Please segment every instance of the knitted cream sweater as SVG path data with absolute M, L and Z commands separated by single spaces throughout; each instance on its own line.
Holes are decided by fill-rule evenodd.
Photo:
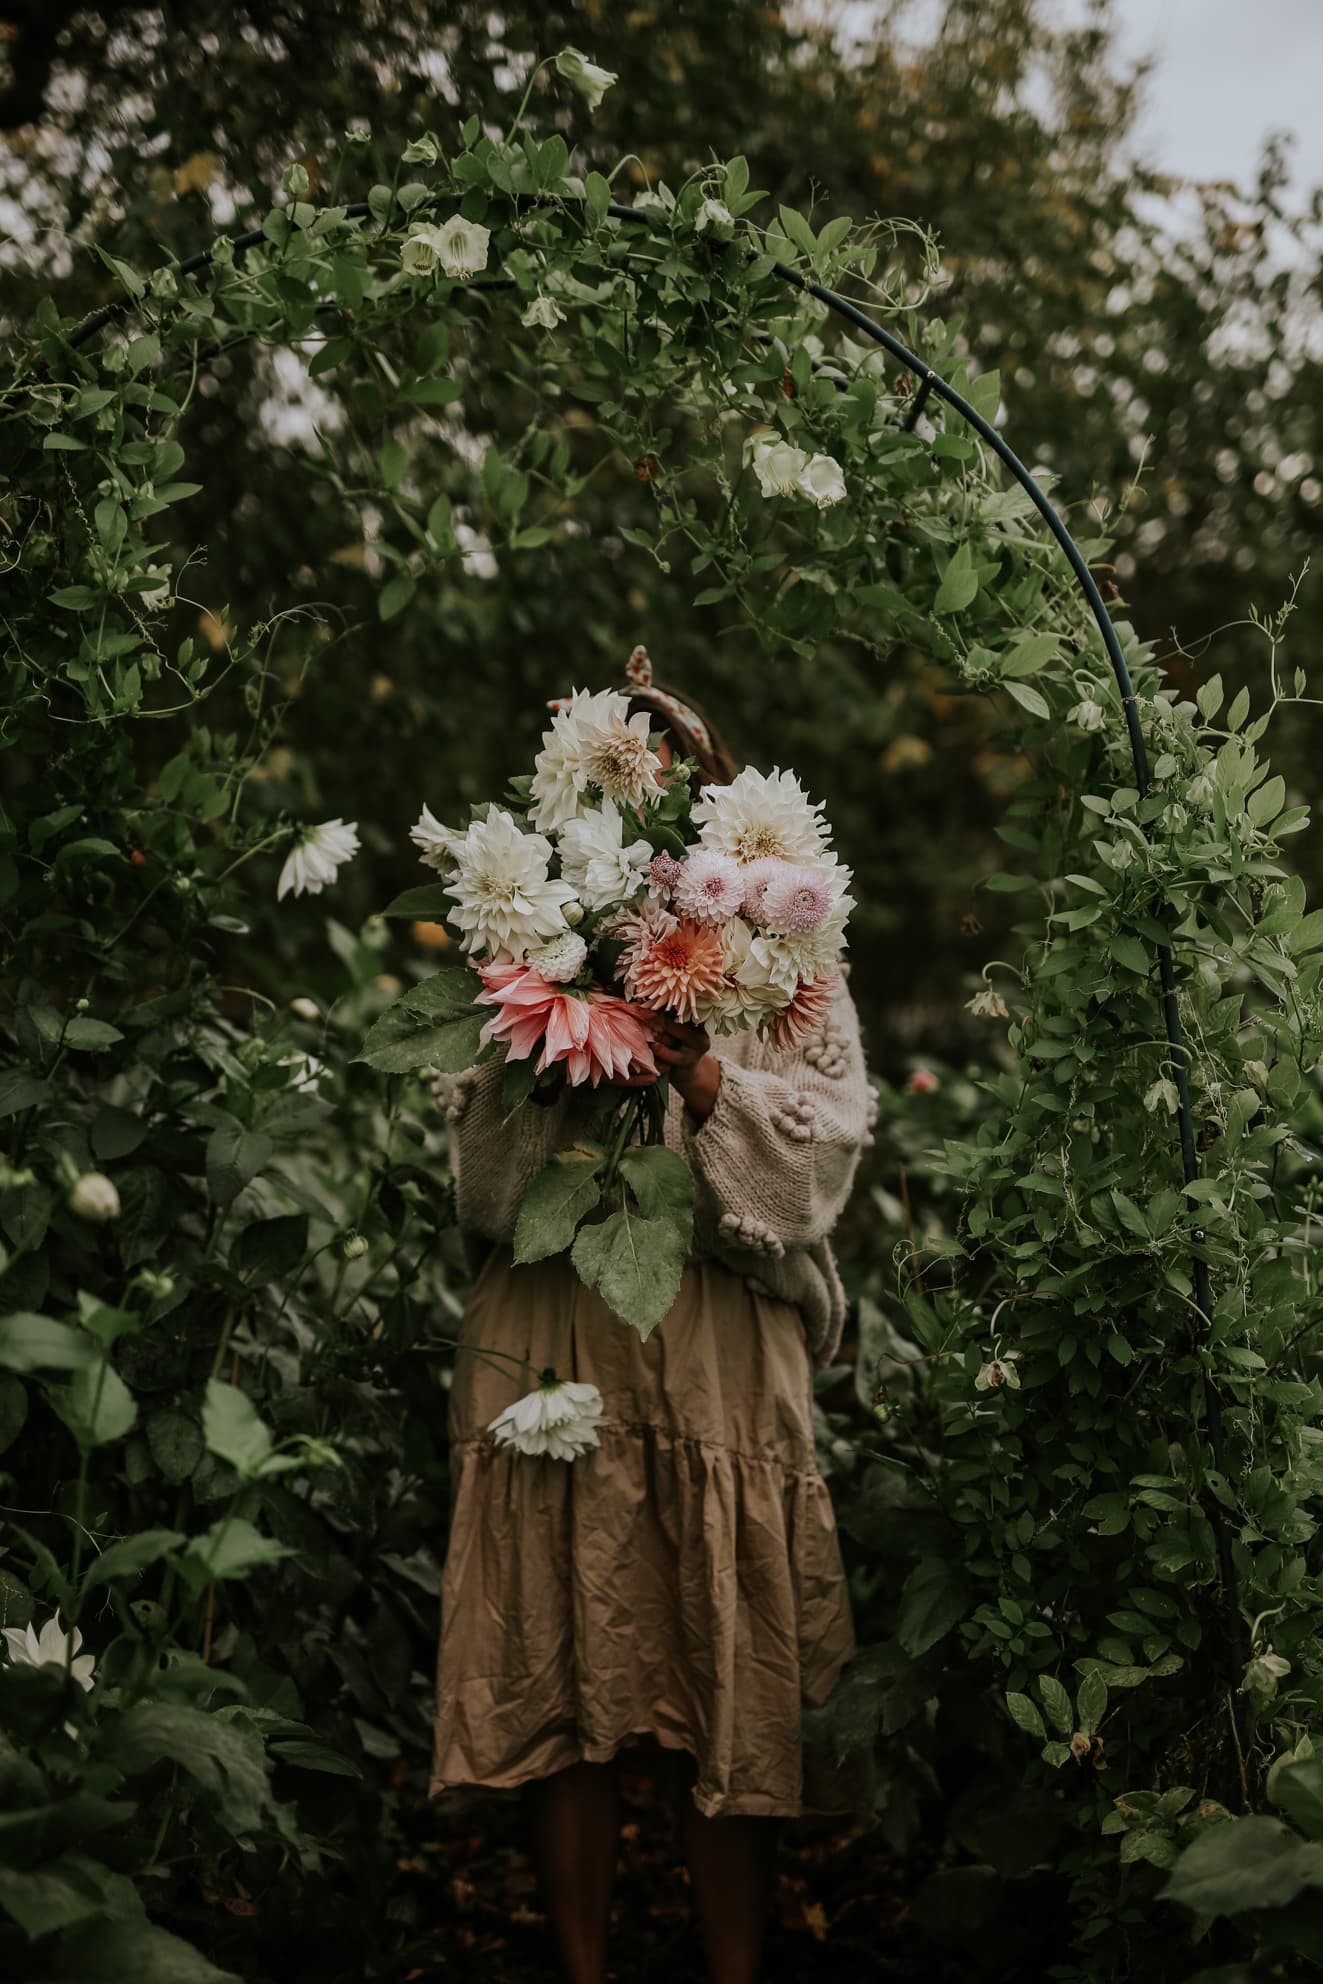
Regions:
M 751 1031 L 718 1038 L 712 1046 L 722 1065 L 717 1100 L 707 1119 L 698 1121 L 670 1089 L 664 1141 L 686 1159 L 695 1178 L 694 1258 L 718 1258 L 762 1290 L 801 1307 L 809 1348 L 819 1365 L 830 1363 L 839 1348 L 846 1302 L 828 1237 L 848 1199 L 860 1152 L 870 1141 L 878 1100 L 867 1079 L 857 1015 L 842 972 L 832 1004 L 818 1033 L 794 1049 L 777 1049 Z M 511 1242 L 522 1193 L 552 1153 L 582 1136 L 592 1091 L 566 1088 L 552 1105 L 525 1104 L 508 1122 L 501 1119 L 502 1056 L 455 1075 L 437 1077 L 433 1088 L 451 1123 L 451 1152 L 460 1229 L 496 1241 Z

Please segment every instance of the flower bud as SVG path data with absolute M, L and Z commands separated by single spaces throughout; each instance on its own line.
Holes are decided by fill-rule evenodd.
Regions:
M 72 1211 L 81 1218 L 100 1223 L 117 1217 L 121 1210 L 119 1195 L 114 1182 L 101 1172 L 87 1172 L 78 1177 L 70 1190 L 68 1202 Z
M 341 1240 L 341 1256 L 348 1262 L 358 1260 L 368 1253 L 370 1243 L 366 1236 L 355 1230 L 349 1230 Z
M 575 899 L 571 899 L 562 905 L 562 915 L 566 924 L 573 928 L 581 922 L 585 913 L 582 903 Z
M 299 1017 L 310 1022 L 315 1022 L 321 1019 L 320 1010 L 315 1001 L 305 996 L 299 996 L 290 1001 L 290 1009 Z
M 287 167 L 281 178 L 282 189 L 294 199 L 301 199 L 308 193 L 310 182 L 306 168 L 301 164 L 295 163 Z

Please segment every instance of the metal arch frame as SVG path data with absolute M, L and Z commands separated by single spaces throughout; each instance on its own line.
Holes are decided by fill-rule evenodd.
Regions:
M 1094 617 L 1120 693 L 1137 788 L 1142 799 L 1150 790 L 1148 757 L 1133 686 L 1124 654 L 1097 584 L 1064 521 L 1039 484 L 992 424 L 961 394 L 896 337 L 848 300 L 778 260 L 772 270 L 784 282 L 815 298 L 887 351 L 922 382 L 903 425 L 912 429 L 929 394 L 935 394 L 957 412 L 983 439 L 1029 496 L 1064 553 Z M 1188 1057 L 1178 1005 L 1171 945 L 1155 943 L 1163 1016 L 1178 1099 L 1178 1120 L 1184 1185 L 1188 1186 L 1199 1177 L 1189 1086 Z M 1228 1533 L 1219 1504 L 1212 1502 L 1211 1511 L 1224 1597 L 1229 1604 L 1231 1635 L 1239 1657 L 1243 1654 L 1246 1639 Z M 1205 1330 L 1211 1326 L 1212 1308 L 1209 1264 L 1200 1249 L 1206 1235 L 1198 1225 L 1191 1232 L 1195 1304 Z M 1225 1437 L 1220 1395 L 1205 1367 L 1203 1389 L 1211 1447 L 1218 1472 L 1225 1475 Z M 136 300 L 128 296 L 101 307 L 71 333 L 68 344 L 78 346 L 117 315 L 132 309 Z M 650 226 L 647 213 L 612 201 L 604 210 L 608 216 L 628 224 Z M 174 273 L 181 278 L 214 261 L 209 248 L 180 263 Z M 234 238 L 233 251 L 237 256 L 267 240 L 261 228 Z M 376 219 L 366 201 L 345 206 L 344 218 Z M 536 199 L 520 198 L 519 204 L 537 204 Z M 1197 1216 L 1197 1201 L 1186 1200 Z

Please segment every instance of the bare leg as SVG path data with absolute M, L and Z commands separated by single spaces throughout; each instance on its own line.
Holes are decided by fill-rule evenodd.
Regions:
M 619 1833 L 619 1784 L 616 1765 L 580 1763 L 522 1787 L 522 1801 L 543 1902 L 557 1940 L 568 1984 L 604 1984 L 606 1944 Z
M 685 1753 L 668 1753 L 664 1771 L 698 1913 L 712 1984 L 757 1984 L 769 1900 L 774 1882 L 779 1822 L 774 1818 L 735 1816 L 708 1818 L 699 1812 L 690 1795 L 695 1775 L 694 1760 Z

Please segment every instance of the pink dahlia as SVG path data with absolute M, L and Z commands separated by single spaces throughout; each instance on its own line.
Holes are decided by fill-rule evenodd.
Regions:
M 745 894 L 744 872 L 734 857 L 716 850 L 699 847 L 687 856 L 673 885 L 673 903 L 681 915 L 699 923 L 722 924 L 741 911 Z
M 761 926 L 764 921 L 764 892 L 791 864 L 777 856 L 763 856 L 743 865 L 742 876 L 744 886 L 743 913 L 751 922 Z
M 724 955 L 720 936 L 712 926 L 682 920 L 654 940 L 633 945 L 622 958 L 625 988 L 630 997 L 652 1010 L 665 1010 L 681 1019 L 697 1022 L 700 1002 L 712 998 L 725 984 Z
M 773 1015 L 759 1030 L 774 1045 L 781 1048 L 798 1046 L 819 1031 L 831 1007 L 836 979 L 835 973 L 811 979 L 801 979 L 788 1005 Z
M 541 1047 L 537 1068 L 539 1074 L 554 1064 L 564 1064 L 567 1080 L 574 1085 L 620 1080 L 635 1072 L 658 1073 L 652 1050 L 651 1016 L 599 987 L 579 997 L 547 982 L 537 971 L 521 963 L 499 963 L 479 967 L 484 988 L 473 1003 L 498 1008 L 482 1029 L 481 1042 L 493 1039 L 504 1042 L 509 1060 L 526 1059 Z
M 665 851 L 655 855 L 645 871 L 652 891 L 663 900 L 668 900 L 683 867 L 683 863 Z
M 762 925 L 773 933 L 784 935 L 808 935 L 818 930 L 826 919 L 832 907 L 831 891 L 822 872 L 807 866 L 780 863 L 780 872 L 768 879 L 762 890 Z

